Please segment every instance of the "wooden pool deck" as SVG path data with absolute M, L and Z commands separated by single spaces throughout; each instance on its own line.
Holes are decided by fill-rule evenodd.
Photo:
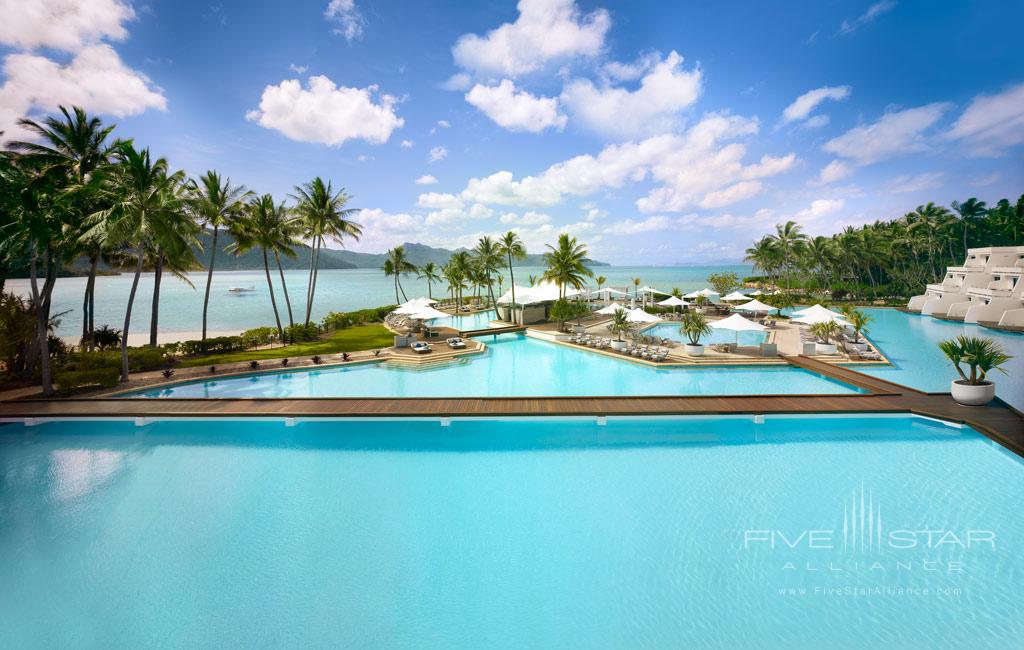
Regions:
M 830 395 L 674 396 L 501 397 L 465 398 L 226 398 L 205 399 L 173 398 L 106 398 L 51 400 L 19 400 L 0 403 L 0 418 L 138 418 L 191 417 L 198 418 L 239 417 L 433 417 L 586 416 L 760 415 L 765 414 L 915 414 L 970 426 L 1015 453 L 1024 457 L 1024 415 L 998 399 L 984 407 L 959 406 L 947 393 L 926 393 L 808 357 L 785 357 L 793 365 L 857 386 L 865 393 Z

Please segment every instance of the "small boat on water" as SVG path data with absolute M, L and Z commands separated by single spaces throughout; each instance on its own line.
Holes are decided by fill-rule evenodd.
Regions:
M 255 287 L 231 287 L 227 290 L 232 293 L 242 293 L 251 292 L 255 291 Z

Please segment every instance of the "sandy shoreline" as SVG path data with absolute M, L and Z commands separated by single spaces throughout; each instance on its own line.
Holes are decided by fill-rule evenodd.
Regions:
M 159 344 L 190 340 L 197 340 L 201 338 L 201 330 L 196 330 L 192 331 L 159 331 L 157 339 Z M 149 343 L 149 332 L 131 332 L 128 337 L 128 346 L 141 346 Z M 211 338 L 223 336 L 231 336 L 239 334 L 244 330 L 207 330 L 207 338 Z M 77 345 L 79 342 L 79 337 L 66 337 L 61 337 L 67 344 Z

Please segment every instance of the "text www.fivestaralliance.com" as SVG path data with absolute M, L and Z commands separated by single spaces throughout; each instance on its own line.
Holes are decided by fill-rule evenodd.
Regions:
M 908 597 L 959 597 L 964 594 L 960 587 L 918 588 L 894 586 L 882 586 L 862 587 L 846 586 L 844 587 L 783 587 L 777 589 L 777 595 L 785 597 L 874 597 L 885 596 Z

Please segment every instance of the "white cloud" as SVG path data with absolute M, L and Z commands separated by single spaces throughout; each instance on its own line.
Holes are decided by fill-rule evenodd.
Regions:
M 818 105 L 827 100 L 833 100 L 838 101 L 846 99 L 850 94 L 851 90 L 850 86 L 833 86 L 818 88 L 807 92 L 799 96 L 788 106 L 783 110 L 783 123 L 803 120 L 809 117 Z M 825 124 L 819 122 L 813 126 L 822 126 Z
M 901 193 L 910 193 L 933 189 L 941 186 L 944 174 L 940 172 L 926 173 L 914 175 L 902 175 L 894 177 L 887 183 L 886 188 L 888 192 L 896 194 Z
M 347 247 L 357 250 L 372 252 L 383 252 L 404 241 L 424 242 L 429 239 L 430 232 L 425 223 L 425 218 L 420 215 L 404 213 L 388 213 L 380 209 L 362 209 L 353 220 L 362 225 L 362 234 L 358 242 L 347 243 Z
M 374 97 L 378 87 L 353 88 L 335 85 L 328 77 L 321 75 L 308 78 L 308 89 L 304 88 L 299 80 L 285 80 L 276 85 L 267 85 L 262 94 L 259 109 L 248 112 L 246 118 L 264 127 L 276 130 L 293 140 L 339 146 L 351 139 L 361 139 L 378 144 L 386 142 L 394 130 L 403 126 L 404 120 L 396 115 L 394 108 L 396 98 L 383 93 L 375 104 Z
M 456 91 L 467 91 L 472 85 L 472 76 L 466 73 L 457 73 L 452 75 L 449 79 L 442 83 L 440 87 L 445 90 Z
M 660 56 L 656 51 L 642 56 L 632 63 L 625 63 L 613 61 L 607 63 L 601 67 L 601 72 L 608 78 L 614 81 L 634 81 L 639 79 L 652 67 L 662 60 Z
M 520 0 L 517 6 L 519 14 L 515 22 L 503 24 L 485 35 L 465 34 L 459 38 L 452 50 L 456 65 L 484 76 L 493 75 L 512 77 L 538 70 L 550 62 L 580 56 L 594 56 L 600 52 L 611 21 L 607 11 L 600 9 L 583 16 L 573 0 Z
M 0 0 L 0 44 L 24 49 L 49 48 L 72 52 L 104 40 L 122 40 L 128 36 L 123 24 L 136 16 L 130 4 L 117 0 Z
M 828 184 L 842 180 L 848 177 L 852 174 L 853 170 L 851 166 L 839 160 L 833 160 L 820 171 L 819 180 L 819 184 Z
M 795 154 L 779 157 L 764 156 L 756 164 L 743 164 L 747 147 L 732 140 L 757 133 L 758 121 L 735 116 L 710 114 L 684 133 L 655 136 L 638 142 L 609 145 L 596 155 L 581 155 L 553 165 L 540 174 L 516 180 L 510 171 L 503 170 L 482 178 L 471 178 L 459 196 L 464 200 L 489 204 L 528 207 L 545 207 L 560 204 L 566 196 L 585 196 L 652 178 L 658 185 L 636 203 L 641 212 L 678 212 L 705 202 L 720 206 L 749 197 L 761 189 L 760 184 L 746 183 L 782 173 L 790 169 L 797 161 Z
M 701 93 L 701 73 L 699 69 L 681 70 L 683 58 L 673 51 L 666 58 L 655 63 L 642 78 L 638 89 L 631 91 L 621 87 L 608 86 L 598 89 L 591 80 L 577 79 L 568 84 L 563 91 L 562 100 L 569 108 L 575 118 L 593 130 L 603 133 L 628 137 L 638 135 L 668 132 L 678 127 L 678 112 L 696 102 Z
M 516 90 L 512 81 L 506 78 L 496 86 L 475 85 L 465 96 L 466 101 L 480 110 L 498 125 L 512 131 L 524 131 L 532 133 L 538 133 L 548 128 L 555 128 L 561 130 L 565 126 L 567 118 L 558 112 L 558 101 L 554 98 L 535 96 L 524 90 Z
M 295 73 L 300 75 L 304 74 L 308 71 L 309 67 L 305 65 L 297 65 L 293 63 L 289 65 L 289 70 Z
M 893 0 L 882 0 L 869 6 L 865 13 L 852 20 L 844 20 L 840 26 L 840 33 L 845 34 L 852 33 L 862 26 L 872 21 L 881 15 L 893 9 L 897 3 Z
M 527 211 L 521 216 L 511 212 L 503 214 L 500 218 L 501 223 L 525 226 L 534 226 L 549 223 L 551 218 L 548 214 L 532 211 Z
M 996 183 L 1003 179 L 1003 174 L 997 171 L 981 177 L 976 177 L 971 180 L 971 185 L 975 187 L 985 187 Z
M 145 75 L 124 65 L 113 48 L 105 44 L 84 47 L 64 66 L 46 57 L 27 53 L 11 54 L 5 57 L 3 63 L 3 74 L 6 79 L 0 89 L 0 131 L 5 131 L 5 139 L 24 139 L 35 137 L 17 126 L 16 121 L 34 111 L 54 111 L 61 105 L 76 105 L 94 113 L 110 114 L 119 117 L 138 114 L 150 108 L 166 110 L 167 102 L 160 88 L 155 87 Z
M 841 199 L 815 199 L 809 207 L 799 211 L 794 215 L 794 219 L 799 223 L 814 221 L 833 214 L 843 209 L 845 205 L 845 200 Z
M 438 182 L 437 178 L 431 175 L 423 175 L 415 180 L 415 184 L 420 185 L 430 185 L 437 184 Z
M 336 24 L 333 33 L 344 37 L 349 42 L 361 38 L 363 31 L 364 19 L 355 4 L 354 0 L 330 0 L 324 14 L 325 18 Z
M 673 226 L 675 222 L 671 219 L 662 215 L 657 215 L 641 220 L 628 219 L 610 224 L 602 229 L 604 233 L 616 235 L 632 235 L 665 230 Z
M 876 122 L 852 128 L 844 134 L 830 140 L 823 146 L 824 150 L 842 157 L 852 159 L 860 164 L 868 164 L 922 150 L 926 148 L 923 136 L 923 132 L 932 127 L 949 107 L 948 103 L 932 103 L 924 106 L 886 113 Z
M 431 163 L 443 160 L 447 156 L 448 152 L 444 146 L 436 146 L 431 148 L 428 155 L 428 162 Z
M 417 205 L 422 208 L 433 209 L 460 209 L 464 207 L 464 202 L 458 196 L 447 193 L 428 192 L 419 195 Z
M 402 140 L 400 144 L 401 147 L 406 149 L 411 148 L 415 145 L 413 142 L 409 140 Z
M 487 220 L 494 216 L 494 210 L 482 204 L 477 203 L 470 206 L 468 210 L 460 206 L 454 206 L 442 208 L 428 214 L 425 220 L 426 225 L 431 226 L 450 227 L 468 222 Z
M 761 181 L 741 181 L 722 189 L 710 192 L 706 194 L 699 204 L 703 208 L 718 208 L 733 204 L 750 198 L 760 193 L 763 187 Z
M 437 121 L 437 126 L 441 128 L 450 128 L 450 123 L 447 121 L 442 119 Z
M 970 146 L 971 155 L 982 156 L 997 156 L 1005 154 L 1007 148 L 1024 143 L 1024 83 L 1011 87 L 997 95 L 980 95 L 975 97 L 954 124 L 947 137 L 954 139 L 964 139 Z

